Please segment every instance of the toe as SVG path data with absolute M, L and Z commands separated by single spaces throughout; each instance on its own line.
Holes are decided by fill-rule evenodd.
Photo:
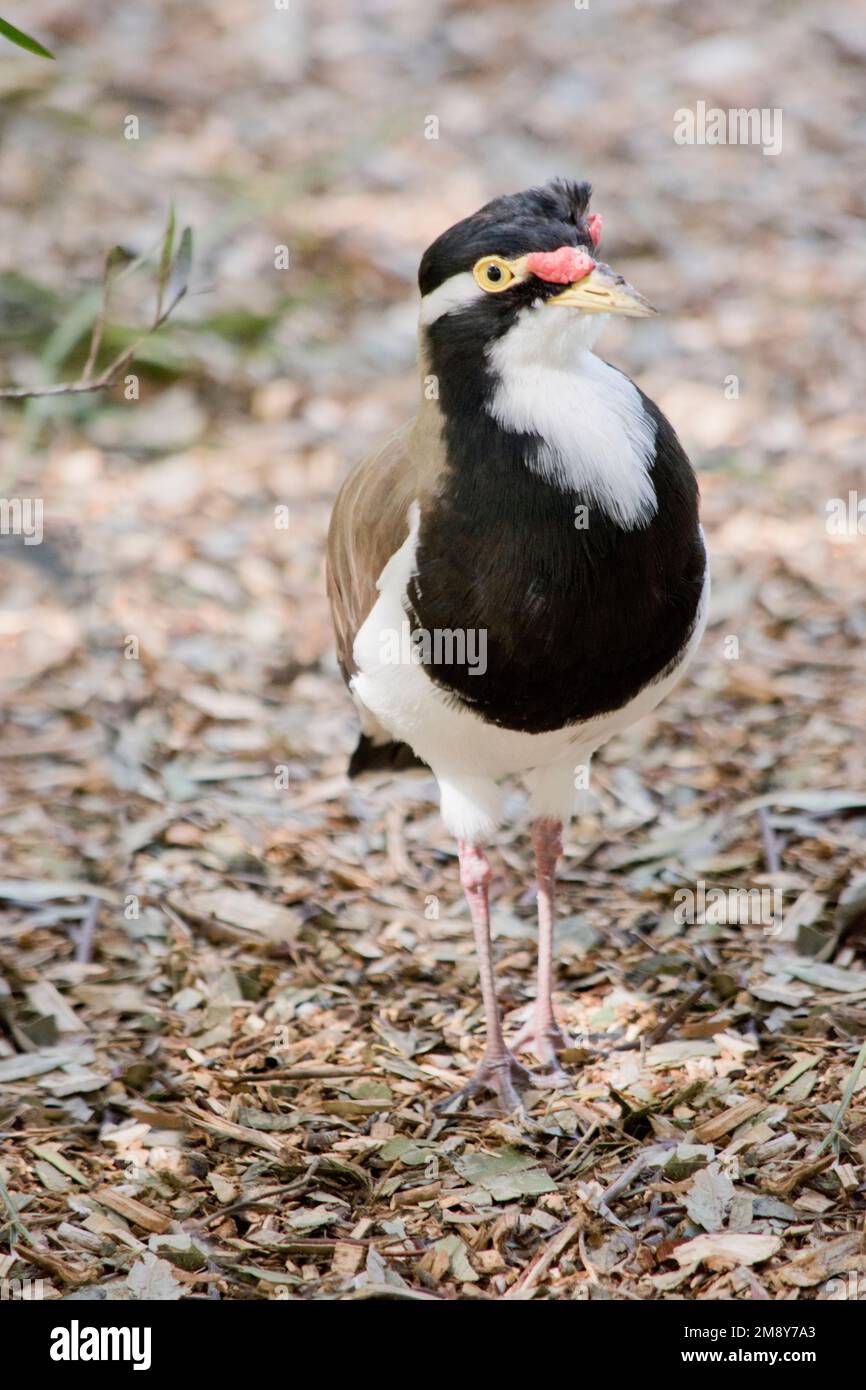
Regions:
M 438 1113 L 457 1113 L 465 1103 L 483 1091 L 494 1093 L 505 1113 L 511 1114 L 516 1111 L 525 1115 L 525 1109 L 519 1093 L 522 1088 L 543 1088 L 551 1084 L 545 1077 L 540 1077 L 523 1066 L 510 1051 L 501 1056 L 485 1057 L 472 1077 L 460 1090 L 436 1104 L 435 1108 Z

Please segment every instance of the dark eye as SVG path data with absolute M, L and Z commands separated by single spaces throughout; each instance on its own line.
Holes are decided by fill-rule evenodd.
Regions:
M 489 292 L 494 293 L 506 289 L 514 278 L 514 273 L 507 261 L 497 256 L 488 256 L 477 262 L 473 270 L 474 278 L 481 288 Z

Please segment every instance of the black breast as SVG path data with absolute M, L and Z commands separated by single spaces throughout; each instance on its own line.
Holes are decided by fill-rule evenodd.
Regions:
M 446 487 L 421 519 L 416 574 L 407 590 L 406 605 L 412 628 L 432 635 L 454 629 L 486 634 L 486 662 L 468 663 L 459 648 L 431 642 L 426 670 L 431 679 L 493 723 L 516 730 L 540 732 L 575 724 L 623 706 L 678 659 L 693 626 L 704 580 L 705 556 L 699 529 L 695 476 L 670 424 L 647 397 L 641 398 L 657 424 L 656 455 L 651 473 L 659 507 L 649 526 L 625 531 L 585 496 L 567 494 L 526 467 L 527 452 L 540 446 L 535 436 L 507 434 L 483 411 L 444 418 L 449 464 Z M 581 506 L 588 507 L 588 526 L 576 526 Z

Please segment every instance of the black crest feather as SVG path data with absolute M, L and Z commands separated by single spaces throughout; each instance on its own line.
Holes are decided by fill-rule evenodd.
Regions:
M 510 255 L 533 251 L 555 250 L 564 245 L 581 246 L 592 252 L 593 244 L 585 221 L 591 195 L 591 185 L 587 182 L 556 177 L 547 184 L 493 199 L 476 212 L 448 229 L 424 253 L 419 272 L 419 288 L 424 296 L 451 276 L 471 267 L 479 257 L 487 253 Z
M 549 191 L 567 211 L 563 220 L 571 220 L 579 229 L 582 225 L 589 207 L 592 190 L 591 184 L 586 181 L 576 181 L 563 178 L 554 178 L 541 192 Z

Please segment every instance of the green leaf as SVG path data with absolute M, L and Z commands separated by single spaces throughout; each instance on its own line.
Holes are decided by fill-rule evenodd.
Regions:
M 499 1154 L 477 1153 L 454 1159 L 454 1167 L 466 1181 L 477 1184 L 464 1194 L 467 1201 L 483 1201 L 485 1193 L 495 1202 L 513 1200 L 522 1196 L 539 1195 L 557 1190 L 557 1185 L 544 1170 L 537 1166 L 534 1157 L 506 1147 Z
M 14 44 L 36 55 L 53 61 L 55 56 L 36 40 L 16 28 L 7 21 L 0 18 L 0 33 Z
M 28 1146 L 37 1157 L 44 1160 L 63 1174 L 86 1188 L 91 1186 L 91 1180 L 87 1177 L 73 1164 L 64 1157 L 55 1144 L 29 1144 Z
M 396 1136 L 385 1144 L 379 1152 L 379 1157 L 384 1161 L 389 1163 L 398 1160 L 406 1166 L 418 1166 L 426 1163 L 436 1156 L 436 1149 L 418 1144 L 406 1136 Z
M 158 273 L 157 290 L 157 318 L 161 315 L 163 300 L 169 277 L 174 249 L 175 227 L 175 213 L 173 203 L 170 207 L 167 224 L 161 251 Z
M 177 252 L 172 265 L 167 287 L 168 293 L 168 302 L 163 310 L 163 316 L 172 311 L 187 291 L 192 259 L 192 253 L 193 245 L 191 228 L 187 226 L 182 231 Z
M 471 1153 L 453 1160 L 455 1169 L 466 1181 L 486 1184 L 487 1180 L 506 1174 L 522 1172 L 537 1166 L 537 1161 L 533 1156 L 508 1147 L 496 1154 L 483 1152 Z

